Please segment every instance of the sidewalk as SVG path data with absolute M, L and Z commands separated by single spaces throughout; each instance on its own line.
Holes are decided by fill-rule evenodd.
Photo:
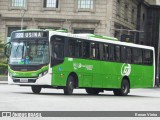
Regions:
M 7 80 L 8 80 L 7 76 L 0 76 L 0 84 L 7 84 Z

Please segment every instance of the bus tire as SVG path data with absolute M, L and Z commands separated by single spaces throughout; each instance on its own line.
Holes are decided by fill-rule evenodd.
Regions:
M 93 95 L 98 95 L 100 91 L 97 89 L 89 88 L 87 88 L 85 89 L 88 94 Z
M 121 84 L 121 88 L 119 89 L 117 89 L 113 90 L 115 96 L 127 96 L 130 90 L 130 88 L 129 83 L 127 79 L 123 79 Z
M 64 89 L 64 94 L 67 95 L 71 95 L 73 93 L 74 87 L 74 77 L 73 76 L 69 76 L 67 82 L 66 87 Z
M 42 87 L 40 86 L 31 86 L 32 92 L 35 94 L 39 94 L 41 91 Z

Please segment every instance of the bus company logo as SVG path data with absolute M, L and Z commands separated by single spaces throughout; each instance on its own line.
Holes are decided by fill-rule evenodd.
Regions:
M 121 75 L 124 76 L 129 76 L 131 72 L 131 65 L 130 64 L 126 64 L 124 63 L 121 68 Z
M 81 63 L 74 63 L 73 66 L 75 70 L 78 69 L 79 69 L 83 66 L 82 65 Z
M 85 68 L 87 70 L 93 70 L 93 65 L 84 65 L 80 63 L 75 63 L 73 64 L 74 70 L 76 70 L 81 68 Z

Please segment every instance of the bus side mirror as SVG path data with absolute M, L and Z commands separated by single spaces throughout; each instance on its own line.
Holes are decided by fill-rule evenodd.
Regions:
M 5 55 L 8 59 L 10 57 L 11 51 L 11 43 L 9 42 L 5 45 L 4 52 Z

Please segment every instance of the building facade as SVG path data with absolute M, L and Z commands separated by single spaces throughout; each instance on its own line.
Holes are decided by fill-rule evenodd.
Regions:
M 68 29 L 71 33 L 92 33 L 102 35 L 114 36 L 120 39 L 122 35 L 130 35 L 135 36 L 136 32 L 137 24 L 137 10 L 138 5 L 141 0 L 0 0 L 0 34 L 5 44 L 7 41 L 7 37 L 10 37 L 11 32 L 15 30 L 24 29 L 57 29 L 64 28 Z

